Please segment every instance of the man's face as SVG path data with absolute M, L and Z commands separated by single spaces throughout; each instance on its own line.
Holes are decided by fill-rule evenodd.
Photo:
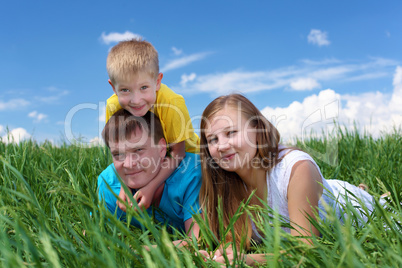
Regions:
M 166 143 L 164 139 L 160 139 L 159 144 L 154 144 L 153 138 L 149 137 L 147 131 L 138 130 L 131 134 L 129 140 L 124 140 L 117 142 L 110 142 L 109 145 L 113 158 L 113 162 L 116 170 L 124 182 L 129 188 L 138 189 L 148 184 L 159 172 L 164 158 L 166 154 Z

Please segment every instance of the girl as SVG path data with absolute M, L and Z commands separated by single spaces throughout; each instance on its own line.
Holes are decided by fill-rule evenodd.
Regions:
M 264 200 L 272 208 L 278 210 L 279 214 L 287 218 L 293 226 L 289 232 L 293 235 L 307 237 L 320 234 L 310 223 L 308 217 L 315 219 L 315 212 L 319 212 L 320 217 L 325 217 L 322 212 L 324 202 L 340 210 L 331 196 L 337 197 L 340 192 L 344 193 L 346 188 L 367 203 L 367 207 L 371 208 L 372 197 L 366 192 L 359 188 L 338 180 L 325 180 L 322 175 L 318 166 L 309 155 L 295 148 L 287 148 L 279 144 L 280 135 L 276 128 L 271 124 L 249 100 L 241 95 L 233 94 L 226 96 L 221 96 L 210 103 L 204 111 L 201 123 L 201 137 L 200 141 L 203 179 L 200 195 L 200 203 L 205 210 L 212 232 L 220 239 L 217 207 L 219 198 L 223 199 L 222 206 L 223 220 L 226 227 L 242 201 L 246 200 L 252 191 L 256 191 L 250 203 L 256 205 L 260 204 L 259 199 Z M 249 246 L 250 237 L 258 237 L 258 232 L 248 216 L 244 213 L 234 224 L 234 238 L 230 232 L 226 238 L 230 241 L 236 241 L 237 246 L 247 232 L 246 247 Z M 265 255 L 261 254 L 247 255 L 246 263 L 250 264 L 255 261 L 260 262 L 265 260 Z M 217 261 L 224 262 L 223 256 L 218 253 L 215 257 Z M 233 256 L 231 249 L 227 249 L 227 257 Z M 308 238 L 303 238 L 304 243 L 312 243 Z M 340 195 L 340 202 L 345 202 Z M 352 201 L 358 204 L 357 200 Z

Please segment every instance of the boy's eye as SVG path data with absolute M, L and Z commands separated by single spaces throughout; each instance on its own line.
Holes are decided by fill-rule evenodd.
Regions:
M 128 92 L 130 91 L 126 88 L 124 88 L 119 90 L 122 92 Z
M 238 131 L 234 130 L 230 130 L 232 131 L 228 131 L 228 135 L 232 135 L 236 133 Z
M 144 90 L 145 90 L 149 87 L 147 86 L 143 86 L 139 89 Z

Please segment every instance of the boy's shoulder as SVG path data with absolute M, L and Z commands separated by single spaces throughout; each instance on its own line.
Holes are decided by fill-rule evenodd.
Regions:
M 161 84 L 160 88 L 156 93 L 156 103 L 168 103 L 177 100 L 184 100 L 184 98 L 182 96 L 182 95 L 176 93 L 166 85 L 162 83 Z

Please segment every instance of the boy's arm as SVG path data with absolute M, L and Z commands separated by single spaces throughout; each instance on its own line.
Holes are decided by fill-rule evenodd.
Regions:
M 162 167 L 157 176 L 150 182 L 145 186 L 138 190 L 136 194 L 134 195 L 134 199 L 138 202 L 138 206 L 147 209 L 152 203 L 154 194 L 156 190 L 174 171 L 179 165 L 182 160 L 185 156 L 185 142 L 183 141 L 178 143 L 170 145 L 171 150 L 170 151 L 170 157 L 166 156 L 162 164 Z

